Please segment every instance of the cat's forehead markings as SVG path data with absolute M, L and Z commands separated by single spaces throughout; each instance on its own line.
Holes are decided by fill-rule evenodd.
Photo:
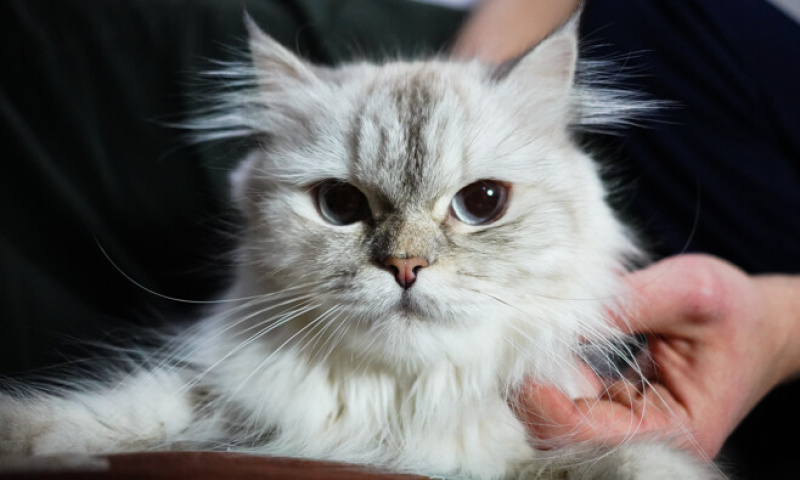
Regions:
M 417 197 L 425 194 L 426 177 L 432 169 L 429 146 L 427 142 L 431 139 L 429 132 L 432 114 L 441 97 L 441 88 L 435 76 L 425 71 L 418 71 L 381 79 L 361 102 L 351 123 L 349 144 L 351 161 L 355 170 L 359 170 L 373 179 L 380 179 L 375 186 L 388 196 L 396 199 Z M 369 144 L 373 148 L 364 148 Z
M 363 125 L 365 105 L 362 103 L 358 108 L 356 113 L 351 120 L 350 127 L 347 133 L 347 143 L 349 154 L 349 159 L 352 166 L 357 168 L 361 163 L 361 155 L 360 151 L 361 147 L 361 133 Z
M 434 106 L 435 96 L 431 86 L 431 79 L 415 76 L 406 84 L 398 86 L 392 93 L 398 111 L 404 118 L 402 123 L 405 127 L 406 161 L 405 174 L 403 178 L 406 189 L 412 192 L 419 190 L 424 177 L 428 154 L 428 147 L 426 143 L 426 130 L 430 123 L 431 111 Z
M 365 135 L 364 128 L 365 121 L 375 125 L 380 125 L 379 120 L 375 115 L 371 115 L 366 112 L 367 108 L 366 102 L 362 102 L 352 119 L 347 134 L 347 138 L 350 166 L 351 171 L 356 178 L 356 182 L 360 188 L 366 188 L 365 192 L 371 200 L 377 202 L 378 210 L 373 212 L 382 214 L 391 213 L 395 209 L 392 200 L 373 182 L 364 180 L 371 180 L 374 176 L 370 169 L 380 168 L 385 163 L 387 136 L 386 127 L 380 126 L 377 152 L 374 159 L 365 157 L 362 151 L 362 140 Z

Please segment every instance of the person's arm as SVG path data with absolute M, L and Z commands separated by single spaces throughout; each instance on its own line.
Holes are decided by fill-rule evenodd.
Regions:
M 557 27 L 565 22 L 578 8 L 580 0 L 487 0 L 480 4 L 467 22 L 457 38 L 452 52 L 455 57 L 470 58 L 475 57 L 490 63 L 500 63 L 523 53 L 536 44 Z
M 657 375 L 643 392 L 624 381 L 615 382 L 605 393 L 595 398 L 571 400 L 553 388 L 532 386 L 521 394 L 519 413 L 537 437 L 558 442 L 559 438 L 617 443 L 634 435 L 673 435 L 679 442 L 703 456 L 713 457 L 736 426 L 771 389 L 800 373 L 800 276 L 780 275 L 750 276 L 728 263 L 707 255 L 683 255 L 670 258 L 629 276 L 630 296 L 628 319 L 618 322 L 626 331 L 647 333 L 650 350 L 657 367 Z

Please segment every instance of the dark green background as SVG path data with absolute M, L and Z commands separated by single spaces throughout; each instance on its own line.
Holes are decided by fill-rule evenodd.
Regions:
M 462 13 L 399 1 L 256 1 L 242 2 L 211 0 L 3 0 L 0 4 L 0 133 L 2 140 L 0 194 L 0 373 L 13 373 L 59 363 L 84 353 L 86 339 L 116 340 L 131 334 L 129 327 L 194 317 L 196 306 L 162 299 L 127 280 L 113 264 L 142 286 L 167 296 L 196 300 L 208 299 L 223 286 L 228 264 L 225 253 L 230 250 L 233 217 L 226 197 L 227 172 L 240 155 L 241 147 L 234 144 L 192 145 L 182 130 L 170 126 L 189 118 L 213 86 L 200 72 L 215 68 L 211 60 L 225 60 L 246 49 L 243 17 L 245 10 L 272 36 L 310 60 L 328 64 L 347 59 L 430 52 L 443 48 L 458 27 Z

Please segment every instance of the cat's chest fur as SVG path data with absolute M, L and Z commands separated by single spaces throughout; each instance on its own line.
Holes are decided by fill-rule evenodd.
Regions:
M 534 451 L 528 444 L 524 427 L 514 415 L 505 399 L 505 389 L 491 360 L 460 366 L 446 360 L 418 371 L 406 372 L 366 364 L 348 356 L 327 355 L 324 361 L 298 349 L 259 344 L 243 348 L 233 357 L 206 358 L 218 364 L 200 383 L 203 387 L 215 392 L 216 416 L 226 409 L 237 424 L 248 425 L 252 431 L 269 431 L 270 435 L 247 449 L 261 453 L 373 463 L 403 470 L 413 464 L 416 472 L 432 471 L 465 474 L 479 478 L 498 478 L 534 455 Z

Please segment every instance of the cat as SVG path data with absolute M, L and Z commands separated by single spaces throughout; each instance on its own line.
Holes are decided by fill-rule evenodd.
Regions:
M 76 380 L 73 388 L 58 392 L 4 394 L 0 400 L 0 453 L 33 455 L 207 448 L 370 464 L 395 471 L 478 479 L 537 478 L 712 479 L 721 476 L 717 469 L 659 440 L 632 441 L 618 447 L 567 447 L 548 452 L 537 449 L 509 404 L 515 390 L 527 380 L 553 384 L 576 396 L 584 389 L 579 370 L 581 348 L 587 341 L 608 342 L 620 334 L 606 322 L 607 310 L 617 308 L 627 260 L 640 254 L 633 235 L 614 215 L 594 160 L 577 145 L 574 132 L 620 121 L 633 107 L 621 92 L 587 86 L 578 73 L 576 16 L 516 61 L 498 66 L 441 58 L 418 61 L 357 62 L 332 68 L 311 65 L 279 45 L 247 18 L 252 61 L 220 72 L 232 87 L 192 126 L 205 139 L 249 136 L 260 141 L 231 175 L 232 195 L 244 223 L 232 286 L 201 321 L 174 337 L 129 372 L 101 381 Z

